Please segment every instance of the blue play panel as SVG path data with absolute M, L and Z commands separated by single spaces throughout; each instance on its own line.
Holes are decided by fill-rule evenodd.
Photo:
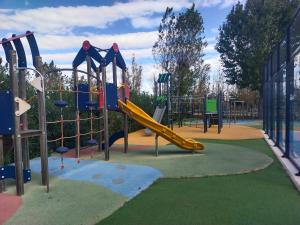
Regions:
M 154 181 L 163 176 L 161 172 L 158 170 L 148 166 L 144 166 L 128 164 L 122 164 L 91 160 L 83 160 L 78 164 L 74 158 L 64 158 L 64 169 L 60 168 L 61 164 L 60 157 L 49 157 L 49 175 L 71 180 L 85 181 L 100 185 L 105 187 L 128 198 L 132 198 L 151 185 Z M 35 159 L 31 160 L 31 171 L 38 173 L 41 171 L 40 164 L 40 157 Z

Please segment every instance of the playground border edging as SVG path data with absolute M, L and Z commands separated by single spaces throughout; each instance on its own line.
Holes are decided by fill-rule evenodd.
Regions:
M 280 162 L 290 178 L 292 182 L 296 188 L 299 193 L 300 191 L 300 176 L 295 175 L 299 172 L 298 171 L 297 168 L 286 158 L 282 156 L 282 151 L 277 147 L 276 147 L 274 142 L 270 139 L 269 138 L 267 134 L 265 134 L 265 132 L 261 130 L 261 131 L 263 134 L 265 140 L 268 144 L 277 158 Z

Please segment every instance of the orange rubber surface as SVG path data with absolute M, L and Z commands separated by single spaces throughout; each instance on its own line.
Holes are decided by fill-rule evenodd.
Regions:
M 22 198 L 19 196 L 12 195 L 3 193 L 0 193 L 0 225 L 4 224 L 8 219 L 12 217 L 21 205 L 22 203 Z
M 193 127 L 186 126 L 179 128 L 174 126 L 174 131 L 179 135 L 185 138 L 213 139 L 226 140 L 237 140 L 254 139 L 263 138 L 261 131 L 258 129 L 246 126 L 240 125 L 231 125 L 229 128 L 229 125 L 225 124 L 220 134 L 217 133 L 217 127 L 209 128 L 207 133 L 203 133 L 203 128 L 199 127 L 191 126 Z M 153 146 L 155 143 L 155 135 L 149 136 L 144 136 L 144 129 L 138 131 L 130 133 L 128 139 L 129 137 L 129 145 L 146 145 Z M 170 143 L 170 142 L 166 140 L 159 136 L 158 141 L 159 145 L 166 145 Z M 116 141 L 116 144 L 123 144 L 123 139 L 119 139 L 121 140 Z

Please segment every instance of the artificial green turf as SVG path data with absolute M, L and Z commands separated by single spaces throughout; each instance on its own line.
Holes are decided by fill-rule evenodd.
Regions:
M 290 181 L 279 162 L 275 158 L 269 148 L 265 141 L 261 140 L 225 141 L 203 141 L 206 143 L 211 142 L 234 145 L 242 147 L 248 147 L 250 151 L 258 151 L 267 154 L 275 160 L 269 167 L 261 171 L 240 175 L 218 176 L 199 178 L 173 179 L 161 179 L 155 183 L 148 189 L 126 204 L 110 216 L 99 223 L 99 225 L 120 224 L 124 225 L 128 224 L 149 225 L 153 224 L 158 225 L 168 224 L 177 225 L 193 224 L 200 225 L 296 225 L 300 224 L 300 196 Z
M 163 173 L 164 177 L 170 178 L 193 177 L 199 177 L 216 175 L 235 174 L 244 173 L 258 170 L 267 167 L 273 160 L 265 154 L 255 151 L 251 151 L 247 148 L 239 146 L 219 144 L 215 143 L 206 143 L 204 153 L 196 153 L 192 154 L 190 151 L 183 150 L 173 145 L 161 146 L 159 148 L 159 156 L 155 157 L 155 150 L 152 148 L 140 151 L 130 151 L 126 154 L 119 152 L 111 152 L 111 162 L 131 164 L 138 164 L 150 166 L 159 170 Z
M 33 174 L 32 182 L 25 185 L 25 194 L 23 197 L 23 203 L 15 215 L 6 222 L 5 225 L 83 225 L 91 225 L 106 217 L 124 204 L 128 199 L 101 186 L 86 182 L 66 180 L 51 177 L 50 184 L 50 192 L 47 194 L 45 188 L 39 184 L 40 176 L 36 174 Z M 9 188 L 9 192 L 11 192 L 13 188 Z

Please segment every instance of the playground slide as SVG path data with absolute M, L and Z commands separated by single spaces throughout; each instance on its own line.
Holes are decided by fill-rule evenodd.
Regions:
M 162 119 L 164 115 L 165 109 L 166 111 L 166 106 L 165 106 L 162 108 L 158 106 L 157 106 L 154 113 L 153 118 L 156 122 L 161 123 Z M 144 132 L 146 136 L 150 136 L 152 135 L 152 131 L 148 128 L 147 127 L 144 131 Z
M 128 100 L 127 100 L 125 104 L 122 100 L 118 100 L 118 104 L 119 108 L 131 118 L 133 119 L 142 125 L 148 128 L 162 137 L 181 148 L 189 150 L 196 151 L 202 150 L 205 148 L 202 144 L 191 139 L 186 139 L 178 135 L 169 128 L 157 122 L 151 117 L 141 109 L 134 104 Z
M 109 137 L 109 147 L 113 145 L 113 143 L 119 139 L 124 137 L 124 131 L 120 131 L 115 133 Z M 104 143 L 102 145 L 102 149 L 103 149 L 105 148 Z

